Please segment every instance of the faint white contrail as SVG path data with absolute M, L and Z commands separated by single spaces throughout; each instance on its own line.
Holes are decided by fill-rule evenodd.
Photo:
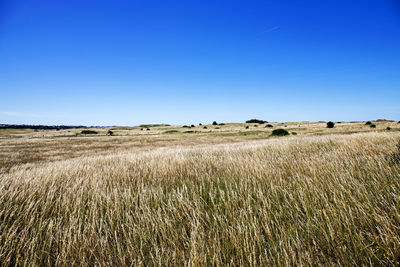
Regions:
M 270 28 L 260 33 L 259 35 L 263 35 L 263 34 L 272 32 L 277 30 L 281 28 L 279 26 L 275 26 L 275 27 Z

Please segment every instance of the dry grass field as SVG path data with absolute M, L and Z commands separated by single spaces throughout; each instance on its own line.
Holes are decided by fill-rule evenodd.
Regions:
M 213 266 L 239 265 L 250 266 L 338 266 L 361 265 L 396 266 L 400 263 L 400 123 L 379 120 L 373 129 L 363 122 L 337 123 L 333 129 L 326 128 L 326 123 L 293 122 L 272 124 L 267 129 L 265 125 L 234 123 L 191 127 L 173 126 L 139 127 L 113 127 L 114 136 L 106 136 L 110 128 L 96 129 L 97 135 L 80 135 L 81 129 L 50 131 L 14 130 L 0 130 L 0 265 L 113 266 Z M 271 137 L 271 131 L 278 128 L 286 129 L 291 135 L 282 137 Z

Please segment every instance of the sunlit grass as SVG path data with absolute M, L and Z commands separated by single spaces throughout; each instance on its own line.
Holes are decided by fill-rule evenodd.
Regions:
M 319 137 L 287 137 L 227 144 L 186 147 L 167 147 L 141 152 L 122 152 L 101 156 L 81 156 L 75 159 L 14 166 L 0 177 L 0 262 L 5 265 L 118 265 L 296 265 L 395 265 L 400 259 L 400 166 L 391 159 L 400 136 L 396 133 L 366 133 L 351 135 L 334 135 Z

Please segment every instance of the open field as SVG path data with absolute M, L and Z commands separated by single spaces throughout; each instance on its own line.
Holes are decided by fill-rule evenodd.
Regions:
M 262 124 L 246 124 L 206 125 L 186 128 L 175 126 L 163 126 L 146 128 L 136 127 L 113 128 L 114 136 L 107 136 L 108 129 L 94 129 L 98 135 L 82 135 L 79 129 L 54 131 L 0 130 L 0 265 L 179 265 L 199 266 L 220 265 L 284 266 L 305 265 L 364 265 L 397 266 L 400 260 L 400 149 L 396 146 L 400 140 L 400 122 L 373 122 L 377 128 L 371 128 L 363 122 L 337 123 L 333 129 L 326 128 L 326 123 L 291 122 L 287 123 L 270 123 L 274 127 L 267 128 Z M 278 128 L 286 129 L 291 135 L 283 137 L 271 137 L 271 131 Z

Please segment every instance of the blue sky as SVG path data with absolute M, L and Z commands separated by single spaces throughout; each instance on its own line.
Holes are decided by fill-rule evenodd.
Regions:
M 78 0 L 53 1 L 40 0 L 0 0 L 0 123 L 114 125 L 136 125 L 142 123 L 159 123 L 182 124 L 221 122 L 238 122 L 253 118 L 271 121 L 366 120 L 381 118 L 400 120 L 400 4 L 396 0 L 258 1 L 211 1 L 201 0 L 169 1 L 136 0 L 126 1 Z

